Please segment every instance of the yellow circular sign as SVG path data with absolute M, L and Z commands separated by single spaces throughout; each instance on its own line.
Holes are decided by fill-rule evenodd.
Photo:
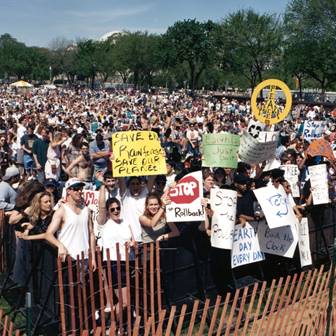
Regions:
M 256 119 L 263 123 L 268 125 L 277 123 L 283 120 L 288 114 L 291 108 L 292 104 L 292 98 L 290 90 L 287 85 L 283 82 L 279 80 L 275 79 L 268 79 L 258 84 L 254 90 L 251 99 L 251 104 L 252 112 Z M 278 87 L 283 93 L 285 97 L 286 101 L 284 108 L 276 104 L 276 91 Z M 261 91 L 267 88 L 269 89 L 265 101 L 258 106 L 257 99 Z

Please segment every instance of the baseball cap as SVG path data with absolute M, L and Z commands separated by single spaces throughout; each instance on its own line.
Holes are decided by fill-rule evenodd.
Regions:
M 80 180 L 81 179 L 76 178 L 72 178 L 68 180 L 65 184 L 65 189 L 76 187 L 85 186 L 85 183 Z
M 6 169 L 5 174 L 2 179 L 5 181 L 6 181 L 12 178 L 13 177 L 20 175 L 19 169 L 15 166 L 11 166 Z
M 242 185 L 248 184 L 250 182 L 250 178 L 247 177 L 247 176 L 240 174 L 236 174 L 234 177 L 234 183 L 236 183 Z
M 56 180 L 52 178 L 49 178 L 45 180 L 44 185 L 45 187 L 49 187 L 49 186 L 57 188 L 58 186 L 58 184 Z

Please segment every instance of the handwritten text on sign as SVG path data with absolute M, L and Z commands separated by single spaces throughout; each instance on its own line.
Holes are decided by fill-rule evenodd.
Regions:
M 281 165 L 280 168 L 281 169 L 285 172 L 284 174 L 284 178 L 287 180 L 291 187 L 293 197 L 300 197 L 300 192 L 298 182 L 299 169 L 297 165 L 291 164 L 287 164 L 289 165 Z
M 198 221 L 205 219 L 205 213 L 202 206 L 201 201 L 202 194 L 203 190 L 202 173 L 201 171 L 197 171 L 189 174 L 180 179 L 174 187 L 169 190 L 169 197 L 171 202 L 166 208 L 166 217 L 168 222 Z
M 259 243 L 255 228 L 252 224 L 246 223 L 244 227 L 240 224 L 235 226 L 233 241 L 233 247 L 231 253 L 231 267 L 233 268 L 244 265 L 252 263 L 261 261 L 265 259 L 263 252 L 260 249 Z
M 239 156 L 242 161 L 246 163 L 253 164 L 259 163 L 272 158 L 275 156 L 275 151 L 277 146 L 278 132 L 272 132 L 271 138 L 275 140 L 264 142 L 251 136 L 248 132 L 244 132 L 241 138 L 239 150 Z M 268 134 L 265 139 L 269 139 L 270 137 Z M 265 138 L 265 132 L 263 132 Z
M 258 236 L 261 250 L 266 253 L 291 258 L 293 257 L 298 241 L 298 237 L 297 230 L 295 225 L 289 226 L 285 226 L 277 228 L 271 229 L 268 227 L 266 221 L 259 221 L 258 228 Z
M 312 260 L 310 248 L 309 230 L 308 223 L 308 219 L 305 217 L 301 219 L 301 220 L 298 224 L 299 245 L 300 259 L 301 267 L 304 267 L 312 264 Z
M 211 189 L 210 196 L 211 209 L 213 210 L 212 222 L 211 229 L 211 246 L 213 247 L 225 249 L 232 249 L 234 228 L 235 224 L 236 215 L 237 193 L 236 191 L 224 189 Z
M 320 121 L 308 120 L 304 122 L 304 128 L 303 133 L 304 139 L 310 142 L 311 141 L 314 139 L 316 139 L 322 137 L 323 131 L 324 133 L 325 123 L 322 121 Z
M 240 140 L 240 136 L 228 133 L 222 133 L 218 134 L 205 134 L 202 139 L 203 141 L 203 158 L 202 166 L 207 167 L 216 167 L 237 168 L 237 154 L 239 146 Z
M 321 165 L 310 166 L 308 167 L 308 171 L 310 176 L 310 180 L 312 192 L 313 202 L 314 205 L 323 204 L 329 203 L 328 180 L 327 172 L 327 168 L 326 164 L 319 164 Z
M 126 132 L 118 132 L 112 135 L 112 146 L 114 157 L 112 168 L 113 168 L 113 177 L 132 176 L 141 176 L 163 174 L 167 174 L 164 153 L 163 148 L 162 150 L 159 139 L 156 133 L 151 131 L 128 131 Z
M 278 188 L 271 186 L 260 188 L 253 190 L 254 193 L 265 215 L 268 225 L 271 229 L 283 226 L 295 225 L 296 219 L 293 209 L 289 203 L 289 200 L 281 184 Z

